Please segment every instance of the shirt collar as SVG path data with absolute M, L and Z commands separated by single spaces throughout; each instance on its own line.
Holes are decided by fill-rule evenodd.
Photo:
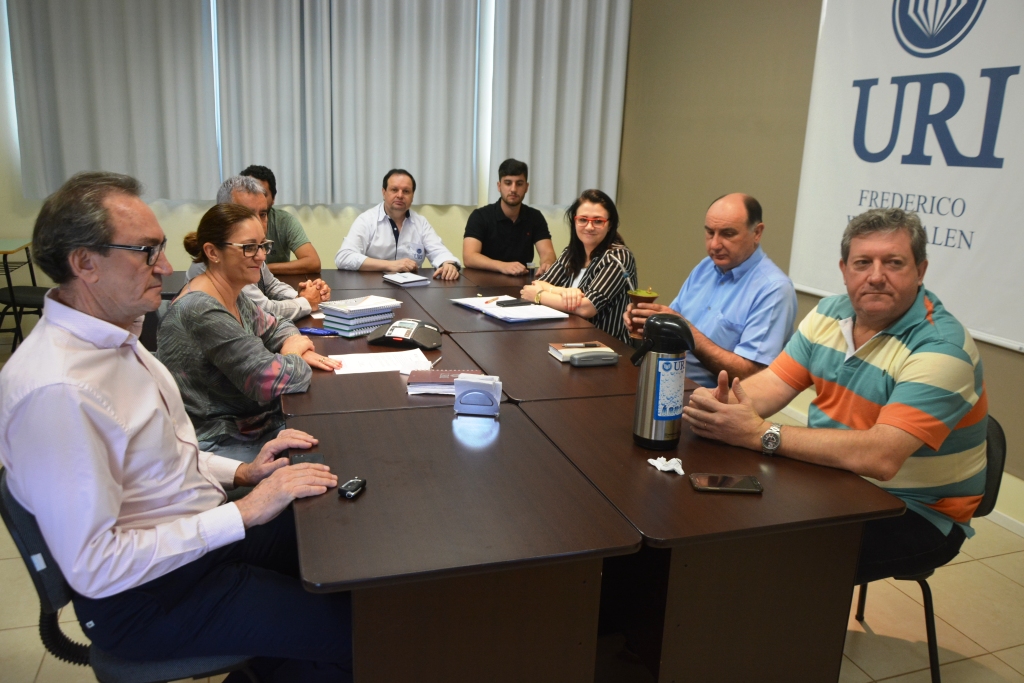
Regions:
M 741 279 L 766 257 L 762 248 L 759 245 L 750 257 L 740 264 L 728 271 L 723 271 L 715 264 L 715 268 L 719 274 L 721 280 L 731 276 L 735 282 Z
M 44 301 L 44 316 L 48 323 L 66 330 L 73 335 L 100 348 L 117 348 L 127 343 L 134 346 L 139 338 L 127 330 L 63 304 L 56 298 L 57 288 L 52 288 L 47 294 Z
M 377 222 L 391 221 L 390 217 L 386 212 L 384 206 L 384 202 L 381 202 L 378 206 L 378 215 Z M 411 208 L 405 212 L 405 218 L 407 219 L 411 217 Z

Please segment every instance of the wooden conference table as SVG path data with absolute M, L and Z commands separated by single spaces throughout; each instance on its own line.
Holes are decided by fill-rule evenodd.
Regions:
M 685 477 L 659 472 L 644 461 L 661 454 L 635 447 L 631 435 L 637 370 L 628 362 L 631 349 L 577 318 L 572 326 L 540 330 L 502 323 L 449 303 L 451 297 L 493 292 L 498 285 L 468 286 L 460 284 L 389 290 L 387 295 L 404 300 L 401 317 L 423 316 L 445 329 L 441 366 L 472 365 L 500 376 L 511 402 L 502 404 L 500 419 L 454 417 L 451 397 L 403 397 L 404 380 L 383 375 L 343 376 L 317 372 L 308 394 L 285 397 L 289 425 L 316 434 L 326 461 L 340 477 L 364 476 L 367 490 L 353 502 L 331 494 L 295 503 L 302 577 L 310 591 L 352 590 L 356 681 L 593 681 L 602 558 L 639 563 L 644 584 L 630 629 L 639 653 L 660 681 L 837 681 L 863 522 L 902 513 L 904 504 L 855 475 L 701 440 L 686 430 L 676 453 L 687 472 L 755 474 L 766 488 L 759 497 L 695 493 Z M 549 342 L 603 340 L 623 355 L 617 367 L 580 369 L 558 362 L 546 353 Z M 314 339 L 319 351 L 356 348 L 359 340 Z M 338 291 L 334 299 L 359 295 L 352 278 L 352 290 Z

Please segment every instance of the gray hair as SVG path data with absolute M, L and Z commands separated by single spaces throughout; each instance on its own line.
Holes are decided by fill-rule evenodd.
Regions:
M 920 264 L 926 260 L 927 235 L 916 212 L 909 212 L 898 208 L 870 209 L 853 218 L 847 226 L 842 237 L 841 248 L 842 261 L 847 263 L 852 239 L 879 232 L 888 233 L 904 230 L 908 233 L 915 264 Z
M 107 172 L 84 172 L 72 176 L 54 193 L 46 199 L 38 215 L 33 229 L 32 252 L 34 261 L 58 286 L 75 279 L 67 258 L 76 250 L 83 248 L 105 255 L 110 251 L 104 245 L 111 243 L 113 231 L 104 202 L 111 193 L 119 193 L 138 198 L 142 192 L 142 184 L 131 176 Z
M 266 192 L 262 185 L 253 177 L 237 175 L 229 178 L 222 183 L 217 193 L 217 204 L 229 204 L 233 203 L 232 194 L 236 190 L 246 194 L 266 196 Z

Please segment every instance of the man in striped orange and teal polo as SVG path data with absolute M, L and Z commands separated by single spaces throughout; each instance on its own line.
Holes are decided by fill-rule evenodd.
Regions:
M 927 237 L 916 214 L 896 209 L 876 209 L 857 216 L 849 223 L 843 236 L 840 265 L 848 294 L 824 298 L 803 321 L 781 355 L 766 369 L 742 383 L 735 379 L 730 394 L 727 373 L 721 373 L 716 390 L 697 389 L 683 415 L 696 434 L 764 452 L 848 470 L 867 478 L 907 503 L 904 516 L 866 523 L 856 583 L 927 570 L 951 560 L 972 531 L 969 522 L 985 491 L 987 406 L 980 355 L 968 332 L 924 285 Z M 807 428 L 768 424 L 761 415 L 772 415 L 813 384 L 818 394 L 809 411 Z

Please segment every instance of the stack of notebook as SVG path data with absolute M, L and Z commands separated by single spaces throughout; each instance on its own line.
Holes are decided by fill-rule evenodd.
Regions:
M 323 327 L 334 331 L 343 337 L 352 338 L 368 334 L 376 328 L 393 320 L 393 310 L 400 307 L 402 302 L 394 299 L 373 295 L 358 298 L 325 302 L 320 303 L 319 308 L 324 314 Z

